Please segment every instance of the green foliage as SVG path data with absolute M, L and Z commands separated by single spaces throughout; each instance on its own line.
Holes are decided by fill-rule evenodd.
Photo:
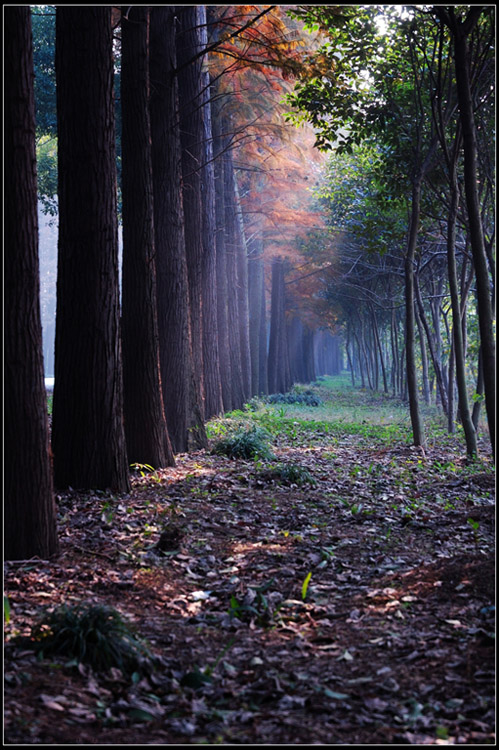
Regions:
M 317 485 L 317 480 L 312 475 L 309 470 L 300 464 L 292 463 L 282 463 L 272 468 L 266 473 L 272 478 L 278 479 L 286 483 L 299 485 L 308 484 L 315 486 Z
M 323 400 L 310 390 L 308 390 L 303 393 L 295 392 L 291 392 L 283 394 L 277 393 L 269 395 L 266 399 L 267 403 L 276 404 L 304 404 L 310 406 L 319 406 L 323 404 Z
M 231 597 L 229 611 L 230 618 L 235 617 L 244 622 L 249 622 L 254 621 L 259 625 L 265 626 L 271 624 L 280 608 L 280 606 L 273 607 L 272 603 L 265 594 L 274 582 L 274 578 L 255 588 L 250 587 L 241 602 L 233 594 Z
M 38 139 L 36 148 L 37 158 L 37 174 L 38 196 L 43 206 L 44 213 L 53 216 L 58 215 L 57 191 L 58 187 L 57 164 L 57 138 L 49 135 L 43 135 Z
M 218 441 L 212 449 L 213 453 L 219 455 L 225 455 L 231 458 L 236 458 L 251 459 L 260 458 L 269 460 L 274 457 L 267 443 L 270 437 L 267 431 L 257 426 L 253 426 L 248 429 L 242 427 Z
M 88 664 L 96 671 L 108 671 L 112 666 L 120 669 L 127 675 L 139 669 L 143 660 L 150 657 L 150 653 L 143 641 L 135 636 L 131 627 L 117 610 L 107 606 L 82 603 L 73 607 L 64 605 L 46 613 L 32 629 L 30 638 L 24 643 L 35 650 L 41 658 L 49 656 L 62 656 L 74 661 Z

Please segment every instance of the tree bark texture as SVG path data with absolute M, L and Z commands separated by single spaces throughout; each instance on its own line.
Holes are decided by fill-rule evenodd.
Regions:
M 134 6 L 128 10 L 128 16 L 122 15 L 121 99 L 122 103 L 122 192 L 123 214 L 122 322 L 125 432 L 129 462 L 148 464 L 156 468 L 175 464 L 166 424 L 160 378 L 153 212 L 152 171 L 149 108 L 149 72 L 148 68 L 149 10 L 148 6 Z
M 150 20 L 150 108 L 152 151 L 158 321 L 161 379 L 166 420 L 174 453 L 185 452 L 189 449 L 189 429 L 196 425 L 192 397 L 193 379 L 189 311 L 189 293 L 185 249 L 180 137 L 178 125 L 178 89 L 176 76 L 175 31 L 175 9 L 171 6 L 152 6 Z
M 198 6 L 175 6 L 178 93 L 179 97 L 179 119 L 182 169 L 182 193 L 185 228 L 185 249 L 189 290 L 192 357 L 197 396 L 204 417 L 203 338 L 202 282 L 203 238 L 202 171 L 204 160 L 204 136 L 202 82 L 202 57 L 198 57 L 201 47 Z
M 239 298 L 241 291 L 239 287 L 238 270 L 237 226 L 238 220 L 235 187 L 235 178 L 231 151 L 227 149 L 224 154 L 224 196 L 225 218 L 225 247 L 227 279 L 229 348 L 232 383 L 232 408 L 240 409 L 248 398 L 244 385 L 241 353 L 240 318 L 240 305 Z M 227 132 L 229 125 L 224 120 L 224 128 Z
M 406 373 L 411 421 L 413 432 L 414 445 L 423 446 L 425 441 L 423 423 L 421 418 L 419 406 L 416 362 L 415 353 L 415 320 L 414 265 L 420 210 L 420 199 L 421 183 L 420 178 L 416 176 L 413 181 L 411 210 L 410 225 L 404 264 L 405 274 L 405 335 L 406 357 Z
M 57 87 L 59 232 L 55 358 L 52 443 L 56 487 L 94 488 L 125 492 L 130 490 L 123 420 L 123 394 L 119 316 L 117 210 L 111 11 L 111 6 L 58 6 L 56 13 L 56 65 Z
M 45 559 L 58 552 L 55 508 L 49 450 L 49 435 L 42 347 L 38 245 L 37 189 L 35 139 L 34 78 L 30 6 L 11 6 L 5 8 L 4 23 L 4 202 L 4 245 L 5 255 L 4 272 L 4 407 L 4 555 L 7 560 L 30 558 L 36 556 Z
M 221 99 L 218 92 L 218 87 L 215 82 L 211 87 L 211 102 L 214 164 L 215 192 L 215 232 L 216 254 L 217 298 L 217 321 L 219 352 L 219 365 L 223 407 L 224 411 L 233 410 L 232 377 L 229 336 L 228 292 L 227 275 L 227 253 L 225 231 L 225 199 L 224 176 L 225 161 L 224 156 L 225 142 L 221 110 Z
M 215 197 L 215 182 L 214 149 L 210 97 L 210 77 L 205 58 L 201 76 L 201 92 L 203 128 L 202 202 L 203 218 L 202 280 L 203 350 L 203 367 L 205 402 L 205 419 L 221 414 L 223 409 L 219 354 L 219 343 L 217 309 L 217 275 Z M 206 6 L 197 6 L 200 31 L 200 39 L 202 47 L 206 47 L 208 43 Z

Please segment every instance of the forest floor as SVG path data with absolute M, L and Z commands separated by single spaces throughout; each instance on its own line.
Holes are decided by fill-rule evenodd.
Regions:
M 424 451 L 411 446 L 407 407 L 389 397 L 349 387 L 347 379 L 327 377 L 307 387 L 324 401 L 320 406 L 262 403 L 208 423 L 211 447 L 240 426 L 265 428 L 275 458 L 235 459 L 205 451 L 177 456 L 177 466 L 152 472 L 136 471 L 130 495 L 71 491 L 57 496 L 61 554 L 53 561 L 33 560 L 5 563 L 4 587 L 9 609 L 4 650 L 4 744 L 495 744 L 495 649 L 495 473 L 485 438 L 478 461 L 468 464 L 461 435 L 449 436 L 430 410 L 425 415 L 429 442 Z M 132 624 L 152 652 L 132 674 L 114 667 L 103 673 L 66 656 L 35 654 L 30 637 L 31 628 L 46 610 L 82 602 L 116 607 Z

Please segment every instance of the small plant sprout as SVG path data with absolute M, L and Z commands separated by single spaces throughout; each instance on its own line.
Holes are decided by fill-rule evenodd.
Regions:
M 312 576 L 312 572 L 309 572 L 303 581 L 301 595 L 302 593 L 302 600 L 304 601 L 307 595 L 308 587 Z

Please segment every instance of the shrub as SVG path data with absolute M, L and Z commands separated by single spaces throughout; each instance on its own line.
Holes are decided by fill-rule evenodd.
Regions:
M 303 404 L 309 406 L 320 406 L 324 403 L 321 398 L 309 390 L 302 393 L 295 392 L 291 392 L 283 394 L 279 393 L 269 395 L 267 398 L 267 402 L 273 404 Z
M 144 643 L 134 635 L 131 627 L 117 610 L 101 605 L 92 605 L 82 603 L 72 607 L 64 605 L 46 613 L 32 629 L 28 644 L 43 657 L 57 655 L 88 664 L 96 671 L 107 671 L 112 667 L 117 667 L 127 674 L 137 670 L 143 660 L 151 656 Z
M 269 438 L 269 434 L 261 428 L 255 426 L 248 429 L 241 428 L 234 433 L 230 434 L 218 441 L 212 449 L 212 453 L 220 455 L 225 455 L 231 458 L 237 458 L 252 459 L 257 458 L 272 459 L 273 455 L 267 444 Z
M 287 483 L 300 485 L 305 484 L 317 485 L 317 480 L 312 475 L 309 470 L 299 464 L 290 463 L 286 464 L 279 464 L 268 471 L 267 476 L 272 479 L 277 479 Z

